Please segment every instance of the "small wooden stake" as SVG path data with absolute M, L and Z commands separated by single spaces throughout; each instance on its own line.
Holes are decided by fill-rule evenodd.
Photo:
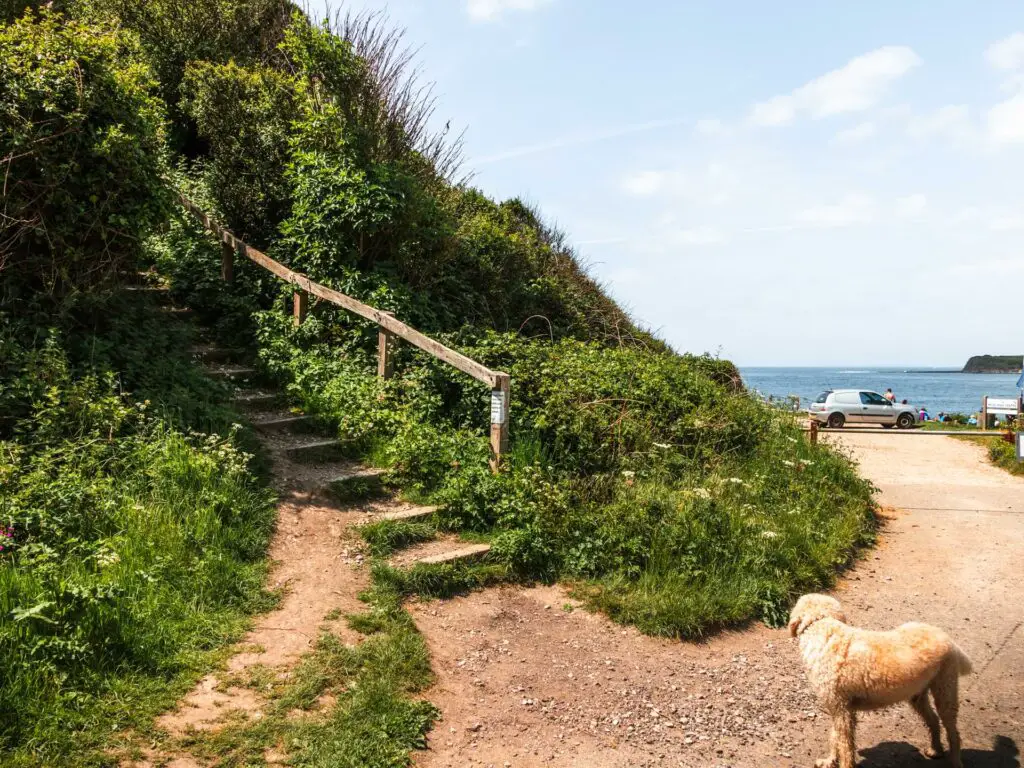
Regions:
M 393 372 L 393 360 L 391 356 L 391 346 L 395 335 L 382 326 L 378 326 L 378 378 L 387 379 L 391 377 Z M 385 312 L 386 315 L 393 316 L 392 312 Z
M 819 426 L 818 422 L 814 419 L 811 419 L 809 426 L 809 435 L 811 444 L 817 444 L 818 440 Z
M 988 429 L 988 425 L 987 396 L 983 396 L 982 400 L 981 415 L 980 421 L 981 423 L 981 429 L 984 431 Z
M 496 473 L 500 470 L 502 457 L 508 450 L 508 442 L 509 422 L 508 415 L 510 388 L 510 375 L 496 371 L 494 387 L 491 394 L 491 423 L 490 434 L 491 454 L 490 465 L 492 472 Z
M 303 322 L 306 316 L 308 308 L 308 294 L 304 291 L 300 290 L 296 290 L 293 295 L 293 324 L 297 327 Z
M 229 243 L 222 243 L 222 256 L 221 273 L 223 281 L 230 282 L 233 280 L 233 271 L 234 249 Z

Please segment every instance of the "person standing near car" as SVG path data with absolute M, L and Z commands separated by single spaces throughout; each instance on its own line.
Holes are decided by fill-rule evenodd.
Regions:
M 891 388 L 887 388 L 884 394 L 885 399 L 891 403 L 895 403 L 896 398 Z

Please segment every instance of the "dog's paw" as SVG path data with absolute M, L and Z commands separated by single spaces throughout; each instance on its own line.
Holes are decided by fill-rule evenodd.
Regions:
M 943 748 L 928 747 L 921 751 L 923 752 L 924 756 L 930 759 L 938 759 L 944 756 L 945 752 Z
M 832 757 L 828 758 L 815 760 L 815 768 L 837 768 L 838 764 L 838 759 Z

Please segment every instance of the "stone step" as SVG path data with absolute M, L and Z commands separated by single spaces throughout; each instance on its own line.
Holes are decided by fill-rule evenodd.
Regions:
M 412 565 L 431 565 L 475 558 L 483 555 L 490 551 L 492 545 L 488 544 L 472 544 L 453 550 L 423 557 L 413 561 Z
M 190 320 L 192 319 L 197 315 L 193 309 L 185 307 L 169 306 L 161 306 L 160 309 L 172 317 L 182 320 Z
M 408 509 L 384 513 L 374 516 L 374 520 L 399 521 L 412 521 L 424 519 L 431 517 L 439 508 L 435 506 L 421 506 Z
M 193 354 L 196 359 L 206 363 L 229 363 L 238 359 L 245 354 L 245 350 L 222 347 L 215 344 L 200 344 L 193 347 Z
M 295 444 L 282 446 L 283 450 L 291 454 L 310 452 L 319 452 L 340 449 L 342 445 L 341 441 L 334 439 L 318 439 Z
M 244 406 L 251 406 L 255 407 L 264 406 L 272 406 L 281 403 L 286 399 L 284 394 L 280 392 L 268 391 L 248 390 L 250 391 L 239 391 L 234 397 L 234 401 Z
M 325 483 L 324 489 L 339 502 L 346 502 L 364 500 L 382 496 L 387 492 L 383 480 L 384 470 L 376 468 L 360 468 L 335 477 Z
M 271 414 L 270 418 L 252 420 L 253 426 L 261 430 L 281 430 L 288 429 L 294 426 L 307 425 L 314 423 L 313 417 L 308 415 L 283 416 L 279 414 Z
M 240 379 L 251 378 L 257 373 L 256 369 L 248 366 L 221 364 L 223 365 L 208 366 L 206 369 L 208 375 L 219 378 L 234 379 Z

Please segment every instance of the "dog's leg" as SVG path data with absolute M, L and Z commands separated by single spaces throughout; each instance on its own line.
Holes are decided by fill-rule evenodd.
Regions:
M 961 742 L 957 728 L 959 671 L 956 666 L 947 664 L 940 673 L 930 687 L 933 694 L 938 715 L 946 731 L 949 743 L 950 761 L 953 768 L 962 768 L 961 751 Z
M 929 731 L 931 742 L 930 747 L 923 752 L 928 758 L 939 758 L 943 753 L 939 720 L 928 698 L 928 689 L 910 699 L 911 705 L 924 721 Z
M 837 742 L 838 736 L 835 724 L 835 720 L 833 717 L 833 723 L 830 729 L 829 742 L 829 756 L 824 759 L 815 760 L 815 768 L 837 768 L 838 764 L 837 749 Z
M 833 726 L 836 752 L 839 768 L 854 768 L 856 764 L 855 730 L 856 722 L 855 712 L 851 709 L 845 709 L 833 714 Z

